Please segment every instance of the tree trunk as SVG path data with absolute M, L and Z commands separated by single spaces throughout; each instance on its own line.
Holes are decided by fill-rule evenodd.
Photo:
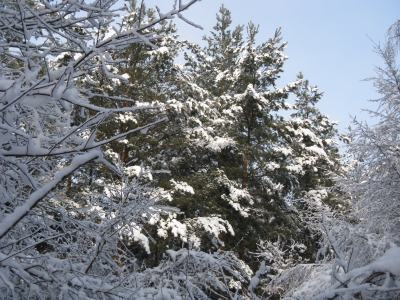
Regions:
M 244 155 L 243 164 L 242 169 L 243 167 L 242 174 L 242 187 L 243 189 L 247 187 L 248 173 L 247 168 L 248 170 L 248 166 L 249 150 L 251 145 L 250 143 L 251 131 L 251 127 L 250 127 L 252 120 L 253 114 L 251 111 L 248 118 L 247 137 L 245 147 L 245 151 Z
M 243 241 L 239 243 L 239 250 L 238 248 L 239 255 L 239 259 L 243 260 L 244 262 L 245 260 L 245 248 L 243 242 Z

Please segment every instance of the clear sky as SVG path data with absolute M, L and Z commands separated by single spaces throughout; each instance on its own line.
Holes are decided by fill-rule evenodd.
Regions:
M 368 119 L 368 114 L 360 112 L 364 108 L 373 108 L 377 105 L 367 101 L 380 97 L 374 91 L 372 83 L 362 80 L 374 75 L 374 65 L 383 65 L 380 59 L 373 51 L 374 43 L 384 42 L 386 29 L 400 17 L 400 0 L 394 0 L 224 0 L 202 0 L 191 7 L 184 15 L 188 19 L 202 26 L 204 30 L 197 29 L 177 20 L 181 38 L 200 43 L 203 35 L 208 35 L 215 23 L 215 16 L 220 6 L 224 4 L 232 13 L 233 25 L 246 24 L 250 21 L 260 26 L 257 42 L 263 42 L 273 35 L 276 28 L 281 26 L 283 40 L 288 42 L 285 53 L 289 58 L 286 62 L 282 76 L 282 85 L 295 80 L 297 74 L 300 70 L 309 81 L 311 85 L 318 85 L 319 89 L 324 92 L 324 96 L 319 105 L 320 111 L 330 116 L 331 120 L 339 121 L 339 130 L 343 132 L 350 124 L 350 115 L 357 115 L 357 119 L 363 120 Z M 171 8 L 172 0 L 146 0 L 147 6 L 151 7 L 157 4 L 164 13 Z

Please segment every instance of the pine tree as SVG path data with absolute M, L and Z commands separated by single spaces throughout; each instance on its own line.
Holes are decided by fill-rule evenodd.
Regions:
M 186 43 L 177 41 L 176 28 L 173 23 L 161 22 L 161 26 L 146 33 L 156 34 L 159 38 L 151 45 L 139 44 L 128 47 L 122 51 L 111 52 L 111 57 L 118 62 L 108 71 L 117 71 L 126 77 L 126 81 L 108 79 L 104 70 L 97 70 L 89 75 L 89 83 L 97 85 L 98 94 L 116 95 L 122 99 L 118 107 L 124 109 L 137 105 L 153 106 L 152 110 L 128 112 L 107 120 L 97 131 L 106 139 L 113 134 L 127 132 L 131 127 L 149 123 L 162 116 L 168 118 L 168 122 L 154 126 L 149 130 L 144 130 L 127 136 L 123 139 L 108 144 L 105 152 L 110 161 L 122 164 L 124 168 L 133 179 L 141 172 L 149 172 L 151 184 L 168 191 L 168 199 L 189 195 L 185 192 L 186 168 L 177 168 L 169 162 L 180 153 L 185 152 L 185 148 L 188 144 L 186 127 L 184 124 L 193 122 L 187 118 L 193 114 L 195 103 L 193 99 L 187 99 L 187 95 L 202 92 L 191 81 L 182 68 L 175 60 L 180 49 Z M 131 250 L 135 253 L 137 259 L 149 266 L 157 266 L 167 249 L 180 250 L 182 242 L 186 243 L 192 238 L 196 244 L 197 237 L 189 235 L 195 230 L 205 232 L 212 239 L 218 239 L 215 229 L 219 231 L 232 232 L 232 228 L 219 218 L 191 219 L 175 211 L 153 220 L 152 225 L 146 224 L 146 232 L 154 242 L 150 244 L 150 254 L 136 243 L 130 243 Z M 95 170 L 92 168 L 75 175 L 71 190 L 75 190 L 74 198 L 79 197 L 84 193 L 75 193 L 80 185 L 83 191 L 88 188 L 87 172 L 93 177 L 107 182 L 118 181 L 117 177 L 106 170 Z M 143 25 L 155 19 L 155 11 L 145 8 L 143 4 L 138 8 L 133 1 L 130 13 L 122 21 L 127 24 L 133 24 L 139 20 Z M 170 170 L 177 172 L 184 181 L 174 181 L 175 176 L 169 174 Z M 104 99 L 98 100 L 104 105 Z M 112 101 L 107 105 L 115 105 Z M 166 205 L 172 204 L 165 200 Z M 181 208 L 182 202 L 177 207 Z M 131 101 L 123 99 L 135 99 Z
M 170 119 L 167 123 L 141 134 L 137 133 L 111 145 L 108 152 L 120 155 L 122 163 L 131 168 L 149 168 L 153 173 L 153 183 L 168 191 L 173 204 L 181 211 L 158 220 L 159 224 L 175 220 L 177 226 L 184 228 L 183 235 L 171 227 L 159 232 L 156 226 L 146 228 L 156 241 L 152 248 L 152 258 L 148 257 L 148 263 L 156 264 L 166 248 L 179 249 L 183 240 L 187 242 L 191 241 L 202 249 L 223 249 L 236 251 L 242 259 L 248 258 L 248 251 L 255 251 L 259 240 L 282 238 L 287 241 L 297 236 L 301 224 L 294 202 L 307 191 L 328 185 L 319 178 L 324 178 L 337 162 L 334 125 L 313 106 L 322 96 L 315 87 L 308 87 L 308 82 L 300 76 L 295 82 L 278 89 L 276 82 L 287 58 L 282 54 L 286 43 L 281 43 L 280 30 L 276 31 L 274 37 L 256 47 L 257 27 L 251 23 L 246 27 L 247 39 L 243 37 L 244 26 L 238 26 L 232 32 L 230 12 L 225 7 L 221 7 L 214 30 L 209 37 L 203 37 L 208 44 L 203 48 L 191 42 L 180 42 L 166 33 L 175 33 L 174 25 L 166 23 L 157 33 L 165 37 L 155 43 L 161 48 L 154 50 L 145 45 L 135 45 L 122 52 L 115 53 L 116 58 L 125 59 L 117 68 L 127 75 L 128 82 L 109 82 L 101 87 L 111 94 L 116 92 L 131 97 L 131 90 L 138 100 L 161 106 L 160 111 Z M 135 112 L 128 118 L 110 120 L 104 128 L 103 133 L 125 130 L 130 126 L 151 120 L 152 112 Z M 292 107 L 285 102 L 291 92 L 297 96 L 295 112 L 289 121 L 280 116 L 280 111 Z M 183 68 L 173 61 L 179 50 L 186 46 L 192 54 L 185 53 L 186 64 Z M 151 18 L 153 13 L 142 8 L 131 13 L 131 22 L 146 15 Z M 157 170 L 167 170 L 171 173 L 157 173 Z
M 186 125 L 189 144 L 185 144 L 185 150 L 172 170 L 172 176 L 189 183 L 194 189 L 194 195 L 189 199 L 185 196 L 176 200 L 176 205 L 184 211 L 186 218 L 196 218 L 196 212 L 202 216 L 217 216 L 228 221 L 236 235 L 231 238 L 228 233 L 222 234 L 220 242 L 224 242 L 224 249 L 235 249 L 242 260 L 247 257 L 246 251 L 255 251 L 257 242 L 261 240 L 282 238 L 287 241 L 296 235 L 301 227 L 297 209 L 288 202 L 305 192 L 331 184 L 319 179 L 335 169 L 339 159 L 334 138 L 336 132 L 333 123 L 313 107 L 322 95 L 315 87 L 308 87 L 308 82 L 299 76 L 296 81 L 281 88 L 277 87 L 276 82 L 287 58 L 283 53 L 286 44 L 281 42 L 279 29 L 268 41 L 256 46 L 258 27 L 251 23 L 246 27 L 247 37 L 243 38 L 243 25 L 230 30 L 231 20 L 229 11 L 223 5 L 217 18 L 217 23 L 210 37 L 203 37 L 208 44 L 203 48 L 195 44 L 188 44 L 191 54 L 186 53 L 186 69 L 201 92 L 190 94 L 196 101 L 193 105 L 192 113 Z M 279 113 L 292 106 L 286 103 L 289 93 L 294 93 L 297 97 L 294 114 L 290 120 L 285 120 Z

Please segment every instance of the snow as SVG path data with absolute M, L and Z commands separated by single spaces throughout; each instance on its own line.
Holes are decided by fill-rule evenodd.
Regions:
M 131 230 L 129 231 L 133 234 L 129 235 L 129 234 L 126 236 L 133 238 L 134 240 L 135 241 L 140 243 L 144 248 L 147 253 L 150 254 L 149 239 L 140 231 L 142 231 L 140 227 L 137 226 L 137 224 L 133 223 L 129 226 Z
M 288 270 L 287 274 L 283 273 L 276 280 L 276 282 L 284 283 L 285 282 L 290 283 L 288 289 L 294 291 L 285 295 L 287 299 L 297 299 L 301 300 L 312 299 L 313 296 L 318 294 L 328 289 L 331 284 L 331 278 L 330 274 L 331 270 L 331 265 L 305 264 L 301 264 L 297 266 L 296 265 L 295 270 Z M 290 276 L 289 278 L 286 276 Z
M 221 196 L 222 199 L 226 201 L 237 211 L 244 217 L 248 217 L 249 208 L 244 207 L 240 204 L 241 200 L 247 200 L 250 205 L 254 204 L 253 198 L 252 197 L 249 192 L 245 189 L 241 189 L 236 187 L 236 184 L 232 181 L 230 181 L 225 175 L 221 178 L 220 183 L 223 185 L 229 190 L 229 194 L 227 195 L 225 194 Z
M 92 151 L 82 155 L 77 156 L 74 158 L 69 166 L 62 169 L 54 175 L 54 179 L 48 183 L 38 190 L 32 193 L 23 205 L 16 207 L 12 213 L 8 215 L 1 221 L 0 225 L 0 238 L 10 231 L 21 219 L 27 215 L 31 209 L 35 206 L 49 193 L 66 177 L 81 166 L 92 160 L 96 159 L 102 156 L 102 153 L 98 150 L 92 150 Z
M 226 47 L 227 57 L 233 53 L 233 63 L 224 70 L 207 50 L 188 43 L 177 43 L 174 37 L 156 36 L 153 29 L 159 22 L 177 17 L 191 24 L 180 12 L 197 1 L 189 0 L 187 5 L 177 2 L 171 11 L 164 13 L 159 10 L 150 21 L 145 14 L 132 10 L 117 25 L 118 10 L 109 7 L 113 1 L 91 3 L 61 0 L 50 2 L 21 1 L 4 3 L 0 13 L 2 33 L 9 38 L 1 42 L 0 51 L 6 57 L 0 71 L 0 109 L 2 116 L 0 127 L 0 198 L 0 289 L 6 298 L 73 299 L 191 299 L 222 298 L 241 300 L 259 300 L 255 290 L 269 289 L 272 294 L 301 299 L 353 298 L 358 292 L 366 299 L 381 293 L 387 298 L 400 296 L 400 253 L 398 227 L 398 158 L 397 89 L 388 94 L 392 86 L 385 82 L 385 77 L 397 72 L 382 73 L 377 86 L 383 94 L 380 116 L 384 119 L 378 125 L 370 127 L 359 124 L 358 136 L 353 134 L 348 140 L 354 141 L 353 155 L 363 158 L 347 174 L 349 178 L 334 178 L 350 206 L 334 203 L 337 199 L 321 186 L 296 192 L 305 170 L 324 173 L 335 141 L 334 136 L 323 131 L 336 123 L 317 113 L 301 112 L 301 101 L 292 106 L 283 102 L 292 91 L 305 92 L 305 101 L 318 96 L 316 86 L 306 87 L 305 80 L 300 79 L 281 88 L 269 83 L 280 71 L 285 58 L 278 36 L 257 47 L 253 40 L 244 41 L 239 48 Z M 307 227 L 311 235 L 320 236 L 321 251 L 317 254 L 320 264 L 297 264 L 293 256 L 285 257 L 285 251 L 304 251 L 304 245 L 268 243 L 275 251 L 264 251 L 264 260 L 254 275 L 246 263 L 237 258 L 236 248 L 223 249 L 224 241 L 236 235 L 234 229 L 222 214 L 203 215 L 194 202 L 195 217 L 189 218 L 177 209 L 163 203 L 182 197 L 195 200 L 195 189 L 182 179 L 178 181 L 164 175 L 164 182 L 153 180 L 152 174 L 170 172 L 151 168 L 178 167 L 192 159 L 201 163 L 190 175 L 202 177 L 224 203 L 216 203 L 246 218 L 261 211 L 258 206 L 289 198 L 295 191 L 299 206 L 288 207 Z M 187 72 L 192 66 L 175 64 L 182 88 L 176 94 L 177 99 L 150 103 L 108 95 L 105 91 L 121 84 L 129 84 L 129 74 L 118 74 L 120 61 L 113 56 L 133 43 L 143 43 L 153 48 L 145 56 L 159 61 L 173 58 L 180 46 L 192 46 L 196 68 L 207 69 L 212 84 L 219 88 L 223 80 L 227 92 L 217 96 L 195 82 L 204 74 Z M 148 131 L 167 119 L 169 112 L 174 117 L 164 126 L 175 129 L 190 143 L 188 147 L 168 154 L 171 159 L 167 164 L 159 153 L 138 159 L 129 154 L 130 163 L 123 162 L 114 146 L 147 151 L 146 146 L 136 145 L 131 137 L 149 140 L 161 132 Z M 166 240 L 167 245 L 172 246 L 154 267 L 146 267 L 146 259 L 136 257 L 130 252 L 136 245 L 149 254 L 153 231 Z M 249 170 L 259 177 L 258 186 L 246 188 L 240 177 L 242 160 L 248 150 L 252 154 Z M 244 120 L 249 121 L 248 107 L 257 115 L 255 123 L 271 122 L 271 129 L 258 136 Z M 293 108 L 300 117 L 280 122 L 276 109 Z M 268 84 L 251 84 L 246 80 L 248 64 L 254 66 L 255 75 Z M 235 170 L 219 166 L 222 152 L 235 158 Z M 111 119 L 126 130 L 115 127 L 106 138 L 99 128 L 107 127 Z M 279 220 L 271 214 L 258 220 L 268 227 Z M 151 123 L 142 122 L 142 113 L 152 109 Z M 210 238 L 213 246 L 204 251 L 202 236 Z M 251 134 L 250 146 L 242 141 L 247 129 Z M 274 135 L 262 147 L 258 146 L 268 134 Z M 333 209 L 351 210 L 349 217 Z M 168 145 L 159 135 L 156 140 L 163 147 Z M 153 39 L 160 39 L 161 48 L 152 45 Z M 112 83 L 108 86 L 100 86 L 100 78 Z M 335 207 L 326 206 L 332 198 Z M 255 188 L 261 195 L 253 198 Z M 236 233 L 238 240 L 247 238 Z
M 169 53 L 169 49 L 168 48 L 163 46 L 164 47 L 160 47 L 154 50 L 148 52 L 148 54 L 153 55 L 160 55 L 167 54 Z
M 340 282 L 336 283 L 325 290 L 318 294 L 313 297 L 314 300 L 331 298 L 342 293 L 350 295 L 359 291 L 372 291 L 376 290 L 387 291 L 389 292 L 393 286 L 388 285 L 389 281 L 388 276 L 379 289 L 376 284 L 372 284 L 366 281 L 370 276 L 376 272 L 380 272 L 389 276 L 390 275 L 400 277 L 400 247 L 395 246 L 389 249 L 380 257 L 370 264 L 366 265 L 366 266 L 354 269 L 347 273 L 340 275 Z M 295 295 L 299 295 L 303 291 L 311 291 L 311 282 L 307 282 L 302 288 L 297 291 Z M 341 282 L 350 282 L 347 287 L 340 287 L 342 286 Z M 318 283 L 322 283 L 322 278 L 320 278 Z M 325 276 L 325 282 L 327 282 L 327 276 Z
M 113 19 L 118 16 L 118 9 L 113 8 L 114 1 L 86 3 L 66 0 L 53 2 L 43 1 L 39 3 L 20 1 L 15 5 L 5 2 L 0 13 L 2 32 L 11 38 L 0 46 L 0 52 L 10 59 L 2 65 L 0 73 L 0 108 L 2 115 L 0 142 L 1 169 L 0 232 L 1 244 L 0 287 L 6 298 L 21 299 L 29 298 L 52 299 L 71 297 L 78 299 L 96 299 L 100 297 L 126 299 L 143 290 L 140 286 L 147 282 L 143 275 L 136 271 L 135 259 L 125 246 L 125 237 L 142 246 L 149 253 L 149 237 L 143 225 L 155 215 L 165 215 L 176 209 L 155 205 L 168 194 L 164 190 L 144 184 L 145 180 L 151 181 L 151 171 L 141 166 L 123 166 L 117 153 L 107 148 L 107 144 L 116 141 L 129 145 L 126 136 L 137 131 L 147 135 L 150 127 L 167 120 L 161 116 L 149 124 L 145 123 L 140 127 L 130 125 L 137 123 L 133 111 L 155 109 L 151 104 L 138 102 L 137 106 L 121 106 L 118 101 L 134 101 L 104 93 L 96 94 L 89 88 L 105 89 L 97 83 L 100 70 L 116 84 L 129 80 L 129 74 L 116 75 L 118 61 L 114 61 L 109 51 L 120 51 L 134 43 L 150 43 L 155 37 L 150 29 L 163 20 L 172 18 L 186 8 L 185 4 L 150 21 L 142 18 L 143 23 L 123 22 L 117 24 Z M 121 122 L 130 123 L 128 132 L 118 132 L 106 138 L 97 133 L 97 129 L 106 124 L 113 113 L 118 114 Z M 164 226 L 175 234 L 186 237 L 186 225 L 179 223 L 174 215 Z M 108 178 L 91 178 L 82 167 L 94 160 L 90 168 L 110 170 Z M 80 185 L 81 173 L 93 183 L 78 193 L 73 189 L 70 196 L 65 193 L 69 186 Z M 108 103 L 115 102 L 111 108 L 101 106 L 101 101 L 90 101 L 94 96 L 103 99 Z M 153 53 L 168 54 L 168 47 L 161 47 Z M 106 161 L 100 148 L 105 148 L 105 153 L 112 162 Z M 52 250 L 43 253 L 38 244 Z M 12 65 L 14 61 L 19 61 L 17 68 Z M 161 290 L 157 285 L 155 295 Z M 61 61 L 66 57 L 72 61 Z M 194 191 L 185 186 L 187 192 Z M 116 180 L 109 185 L 112 177 Z M 175 289 L 171 296 L 177 295 Z M 189 6 L 196 1 L 189 1 Z
M 222 80 L 225 76 L 225 74 L 226 73 L 222 72 L 220 73 L 216 76 L 215 81 L 218 82 Z
M 317 146 L 309 146 L 311 147 L 307 147 L 305 148 L 311 152 L 318 154 L 318 156 L 323 157 L 327 157 L 327 155 L 325 151 L 321 148 Z
M 222 232 L 228 232 L 233 236 L 235 235 L 234 231 L 232 227 L 229 223 L 229 222 L 218 217 L 198 217 L 196 221 L 199 225 L 203 227 L 207 232 L 211 233 L 214 237 L 218 237 Z
M 280 165 L 274 162 L 270 162 L 266 164 L 265 167 L 267 170 L 272 171 L 276 169 L 280 168 Z
M 292 149 L 284 147 L 274 147 L 272 150 L 276 152 L 281 153 L 286 156 L 288 156 L 292 154 Z
M 286 166 L 286 169 L 293 173 L 302 174 L 304 174 L 304 171 L 302 166 L 300 165 L 288 165 L 290 166 Z
M 13 80 L 6 79 L 0 78 L 0 91 L 4 92 L 5 91 L 6 91 L 11 88 L 14 83 L 15 85 L 15 81 Z
M 317 143 L 318 142 L 318 138 L 316 136 L 312 131 L 307 128 L 300 128 L 298 131 L 304 136 L 308 136 L 311 140 L 312 141 Z
M 224 149 L 229 148 L 234 148 L 236 144 L 234 140 L 230 138 L 218 137 L 217 138 L 210 141 L 206 147 L 206 148 L 216 152 L 220 152 Z
M 177 182 L 173 179 L 170 180 L 171 184 L 172 183 L 174 191 L 180 191 L 191 194 L 195 194 L 193 187 L 192 187 L 185 182 L 181 182 L 179 181 Z
M 172 234 L 176 237 L 181 236 L 184 241 L 187 241 L 187 228 L 185 224 L 183 224 L 177 220 L 175 219 L 171 219 L 167 226 L 167 227 L 171 229 Z
M 371 271 L 384 272 L 382 273 L 388 272 L 396 276 L 400 277 L 400 247 L 392 247 L 385 252 L 383 256 L 380 257 L 368 266 L 369 270 Z

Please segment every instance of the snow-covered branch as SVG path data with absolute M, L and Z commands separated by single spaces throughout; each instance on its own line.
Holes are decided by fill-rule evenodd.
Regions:
M 117 24 L 116 19 L 125 9 L 114 8 L 117 0 L 87 1 L 48 1 L 0 0 L 0 175 L 0 262 L 0 294 L 2 299 L 127 299 L 143 286 L 137 282 L 136 262 L 126 243 L 138 242 L 147 252 L 149 239 L 143 225 L 149 223 L 152 217 L 168 212 L 170 208 L 155 204 L 165 197 L 165 191 L 152 187 L 144 171 L 136 178 L 128 177 L 121 163 L 113 165 L 103 157 L 102 150 L 106 145 L 137 133 L 145 134 L 150 128 L 166 121 L 165 116 L 158 116 L 160 107 L 140 103 L 140 99 L 132 99 L 123 95 L 112 96 L 95 91 L 89 75 L 96 72 L 105 80 L 128 80 L 113 67 L 122 61 L 111 57 L 114 52 L 123 50 L 134 43 L 145 43 L 151 46 L 160 37 L 154 29 L 162 22 L 179 15 L 198 0 L 191 0 L 186 4 L 143 22 Z M 152 119 L 147 122 L 121 130 L 117 130 L 106 136 L 98 132 L 107 127 L 110 119 L 120 114 L 138 114 L 145 110 L 154 111 Z M 115 178 L 112 185 L 109 178 L 91 178 L 87 188 L 78 194 L 72 187 L 79 179 L 79 175 L 106 167 Z

